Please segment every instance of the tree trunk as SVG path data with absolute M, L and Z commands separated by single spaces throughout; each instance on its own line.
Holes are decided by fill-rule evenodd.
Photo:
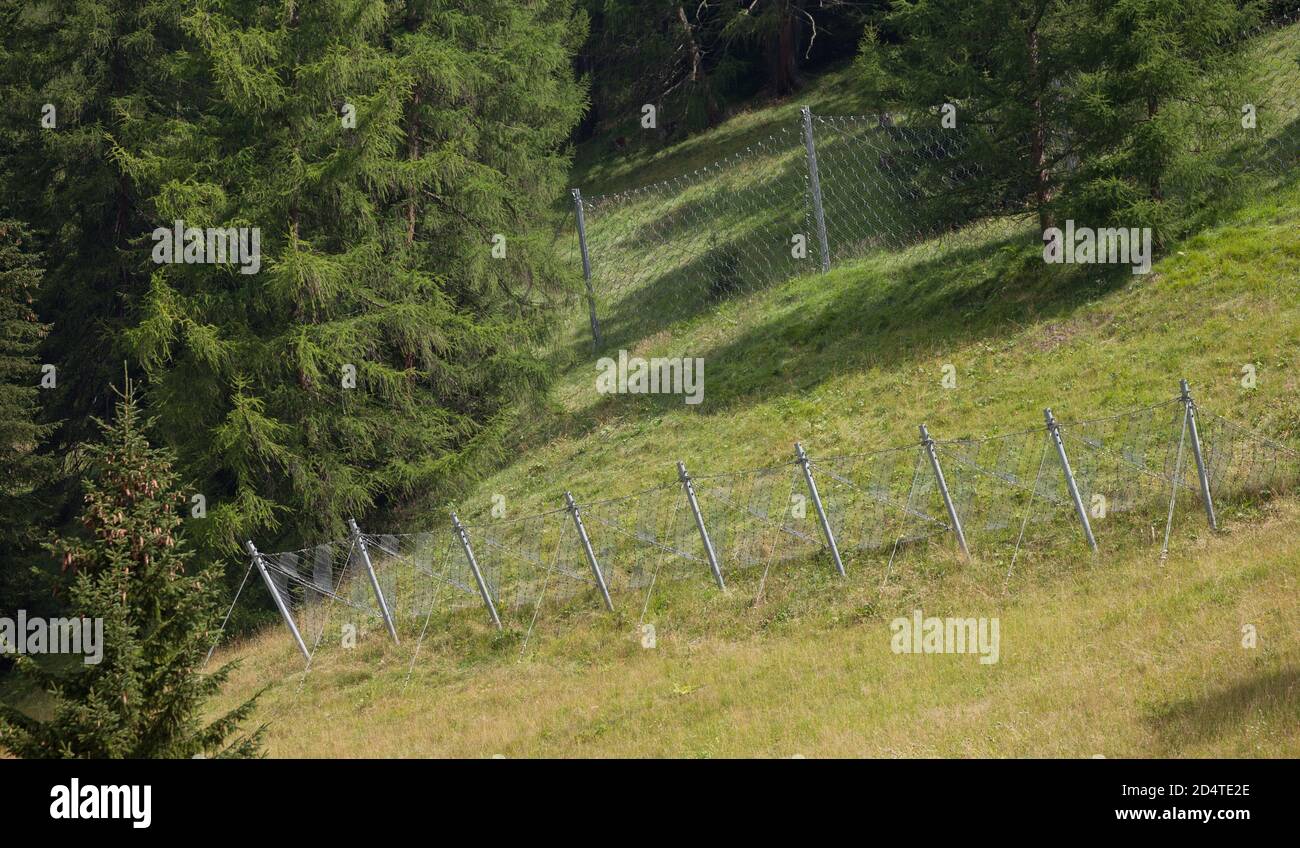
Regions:
M 769 42 L 769 59 L 772 91 L 775 96 L 784 96 L 794 93 L 798 85 L 795 22 L 795 2 L 783 2 L 778 4 L 776 14 L 780 16 L 777 27 Z
M 1163 200 L 1163 196 L 1160 175 L 1160 169 L 1153 169 L 1149 182 L 1149 194 L 1152 199 L 1159 201 Z M 1152 96 L 1148 98 L 1148 120 L 1153 122 L 1159 112 L 1159 103 L 1156 97 Z
M 691 70 L 690 79 L 693 85 L 700 85 L 705 99 L 707 126 L 711 128 L 720 123 L 721 113 L 710 80 L 703 67 L 703 54 L 697 42 L 682 5 L 679 2 L 676 6 L 677 17 L 685 35 L 691 59 Z

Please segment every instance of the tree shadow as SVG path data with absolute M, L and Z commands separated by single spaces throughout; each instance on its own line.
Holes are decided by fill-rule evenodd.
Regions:
M 1130 266 L 1046 266 L 1027 231 L 978 245 L 962 247 L 900 266 L 887 256 L 843 272 L 862 275 L 851 285 L 841 285 L 833 297 L 807 296 L 804 305 L 784 311 L 720 347 L 704 353 L 708 367 L 707 399 L 700 412 L 712 415 L 729 413 L 738 407 L 783 394 L 804 392 L 839 374 L 866 368 L 892 369 L 931 355 L 937 349 L 956 349 L 987 338 L 1003 338 L 1009 330 L 1030 323 L 1064 316 L 1133 280 Z
M 704 172 L 632 192 L 593 200 L 586 227 L 604 349 L 617 349 L 704 314 L 734 297 L 752 294 L 817 269 L 820 251 L 808 198 L 806 157 L 798 134 L 789 134 L 761 148 L 714 164 Z M 965 171 L 958 150 L 944 149 L 930 132 L 852 122 L 844 126 L 825 124 L 818 154 L 822 162 L 825 221 L 830 250 L 837 261 L 882 250 L 903 251 L 968 226 L 983 207 L 954 186 Z
M 1290 720 L 1295 723 L 1300 715 L 1300 668 L 1292 666 L 1269 674 L 1253 677 L 1204 696 L 1185 699 L 1175 703 L 1145 720 L 1156 737 L 1160 755 L 1177 756 L 1189 746 L 1209 743 L 1225 735 L 1239 730 L 1248 723 L 1262 716 L 1270 720 Z

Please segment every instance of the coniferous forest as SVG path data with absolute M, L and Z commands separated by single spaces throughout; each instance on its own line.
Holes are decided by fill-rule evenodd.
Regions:
M 1160 256 L 1217 219 L 1240 174 L 1203 151 L 1206 124 L 1240 119 L 1235 93 L 1254 72 L 1249 39 L 1292 23 L 1300 9 L 1294 0 L 326 0 L 0 0 L 0 617 L 73 615 L 103 620 L 102 662 L 87 666 L 0 655 L 0 680 L 41 697 L 39 710 L 0 705 L 0 750 L 21 758 L 253 757 L 265 752 L 267 730 L 254 692 L 214 709 L 239 661 L 204 666 L 217 631 L 246 636 L 279 624 L 276 606 L 257 578 L 227 615 L 247 571 L 246 539 L 273 551 L 299 550 L 337 536 L 353 517 L 368 527 L 421 529 L 543 438 L 540 422 L 558 420 L 575 361 L 590 370 L 591 351 L 564 335 L 586 314 L 583 266 L 575 260 L 572 188 L 587 178 L 620 191 L 672 174 L 671 154 L 698 167 L 718 133 L 794 103 L 832 75 L 839 85 L 828 105 L 870 115 L 881 128 L 909 127 L 955 103 L 963 127 L 965 194 L 943 194 L 949 230 L 1018 210 L 1042 232 L 1073 218 L 1152 229 Z M 1069 309 L 1101 290 L 1088 280 L 1040 309 L 1029 273 L 988 260 L 1002 299 L 1027 304 L 1022 323 Z M 543 435 L 595 439 L 605 419 L 596 413 Z M 819 348 L 843 327 L 809 340 L 780 327 L 772 335 Z M 875 151 L 866 165 L 888 172 L 897 153 Z M 769 374 L 733 378 L 740 394 Z M 953 310 L 972 322 L 980 308 L 961 301 Z M 774 364 L 773 385 L 794 378 Z

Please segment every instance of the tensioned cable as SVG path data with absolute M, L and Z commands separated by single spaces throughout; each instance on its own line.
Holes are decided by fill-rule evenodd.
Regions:
M 206 667 L 219 643 L 236 604 L 245 586 L 254 566 L 252 559 L 250 557 L 250 564 L 228 609 L 218 630 L 217 635 L 200 669 L 201 670 Z
M 1175 467 L 1175 483 L 1171 488 L 1171 495 L 1163 546 L 1161 551 L 1160 560 L 1162 564 L 1166 561 L 1168 553 L 1170 537 L 1178 487 L 1178 483 L 1181 479 L 1185 437 L 1187 432 L 1188 417 L 1184 414 L 1182 430 L 1180 436 Z

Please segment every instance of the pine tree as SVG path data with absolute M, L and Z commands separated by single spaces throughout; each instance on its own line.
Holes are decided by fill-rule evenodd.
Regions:
M 150 446 L 132 385 L 128 379 L 112 424 L 102 425 L 102 440 L 85 448 L 90 467 L 82 515 L 84 536 L 56 539 L 48 545 L 68 579 L 68 603 L 72 616 L 103 620 L 103 656 L 97 664 L 76 663 L 70 671 L 43 668 L 26 655 L 19 660 L 17 668 L 47 691 L 53 702 L 53 718 L 40 721 L 7 707 L 0 714 L 0 746 L 21 757 L 140 758 L 255 755 L 260 748 L 261 729 L 249 735 L 235 735 L 254 707 L 253 699 L 206 725 L 199 716 L 205 701 L 219 691 L 234 663 L 206 676 L 198 672 L 215 633 L 219 614 L 220 570 L 216 566 L 197 567 L 181 531 L 179 510 L 185 503 L 169 452 Z
M 38 421 L 38 381 L 41 377 L 36 349 L 47 328 L 39 322 L 32 308 L 43 275 L 36 256 L 31 250 L 32 236 L 21 222 L 0 219 L 0 452 L 6 457 L 0 469 L 0 614 L 41 605 L 29 572 L 36 547 L 37 518 L 50 507 L 43 491 L 55 475 L 54 461 L 37 450 L 52 428 Z

